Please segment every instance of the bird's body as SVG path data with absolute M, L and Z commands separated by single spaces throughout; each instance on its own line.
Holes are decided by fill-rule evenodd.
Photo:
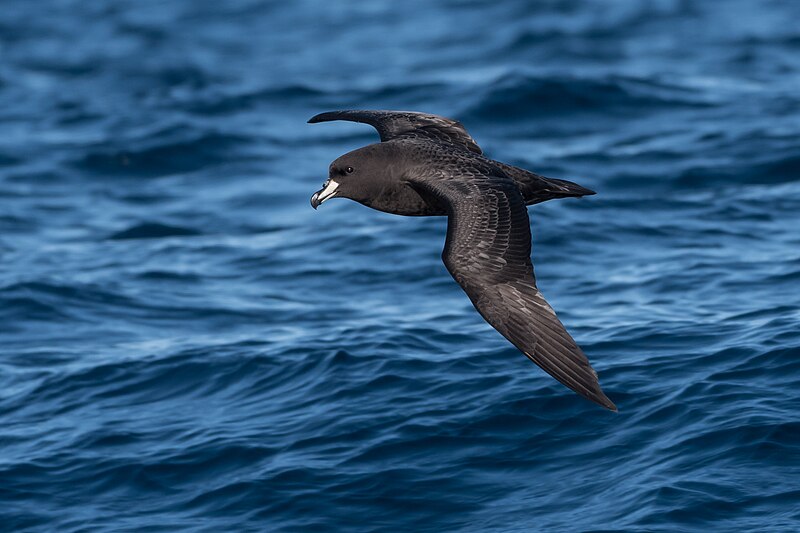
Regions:
M 588 361 L 537 288 L 530 256 L 531 238 L 527 206 L 555 198 L 590 195 L 594 192 L 571 182 L 551 179 L 486 157 L 460 123 L 443 117 L 411 112 L 377 111 L 340 111 L 316 115 L 309 122 L 344 120 L 368 123 L 378 130 L 382 141 L 345 154 L 331 164 L 329 178 L 324 187 L 311 198 L 314 207 L 334 196 L 347 197 L 374 209 L 394 214 L 410 216 L 448 216 L 447 238 L 442 257 L 447 269 L 464 290 L 482 317 L 541 368 L 579 394 L 609 409 L 617 409 L 601 390 L 595 373 Z

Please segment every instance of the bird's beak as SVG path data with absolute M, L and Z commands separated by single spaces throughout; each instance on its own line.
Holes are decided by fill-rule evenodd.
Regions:
M 330 179 L 325 182 L 322 189 L 316 192 L 311 198 L 311 206 L 315 209 L 325 201 L 332 197 L 336 196 L 336 190 L 339 185 L 336 181 Z

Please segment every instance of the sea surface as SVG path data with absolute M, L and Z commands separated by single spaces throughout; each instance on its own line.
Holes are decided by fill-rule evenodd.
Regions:
M 800 516 L 800 2 L 787 1 L 314 1 L 6 0 L 0 10 L 0 531 L 27 531 L 289 531 L 509 531 L 799 531 Z M 317 112 L 346 108 L 409 109 L 461 119 L 488 155 L 552 177 L 570 179 L 599 192 L 596 196 L 532 206 L 533 256 L 540 288 L 592 361 L 620 413 L 608 412 L 582 399 L 539 370 L 481 319 L 440 262 L 446 219 L 393 217 L 341 199 L 312 210 L 308 199 L 324 180 L 333 158 L 378 139 L 372 127 L 350 123 L 305 124 Z

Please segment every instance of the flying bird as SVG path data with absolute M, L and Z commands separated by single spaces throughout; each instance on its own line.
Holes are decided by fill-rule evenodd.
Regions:
M 531 257 L 531 234 L 527 207 L 550 199 L 591 195 L 595 192 L 570 181 L 549 178 L 488 158 L 460 122 L 439 116 L 415 112 L 362 110 L 346 110 L 322 113 L 310 118 L 309 123 L 343 120 L 368 124 L 378 130 L 381 142 L 362 147 L 339 157 L 330 165 L 328 181 L 310 198 L 314 209 L 333 197 L 348 198 L 376 210 L 406 216 L 448 216 L 446 241 L 442 257 L 445 266 L 483 318 L 539 367 L 576 393 L 608 409 L 616 411 L 616 406 L 601 390 L 597 376 L 586 357 L 537 288 Z

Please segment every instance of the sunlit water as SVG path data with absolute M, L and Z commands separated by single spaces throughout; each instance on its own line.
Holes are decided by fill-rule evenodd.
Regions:
M 268 531 L 799 530 L 800 515 L 800 2 L 320 2 L 5 1 L 0 22 L 0 529 L 56 531 L 137 530 Z M 304 123 L 316 112 L 345 108 L 413 109 L 458 117 L 490 156 L 591 187 L 598 196 L 553 202 L 530 209 L 539 286 L 593 362 L 620 414 L 603 411 L 549 378 L 482 321 L 440 262 L 446 220 L 394 217 L 337 199 L 314 212 L 308 202 L 335 156 L 378 139 L 368 125 Z

